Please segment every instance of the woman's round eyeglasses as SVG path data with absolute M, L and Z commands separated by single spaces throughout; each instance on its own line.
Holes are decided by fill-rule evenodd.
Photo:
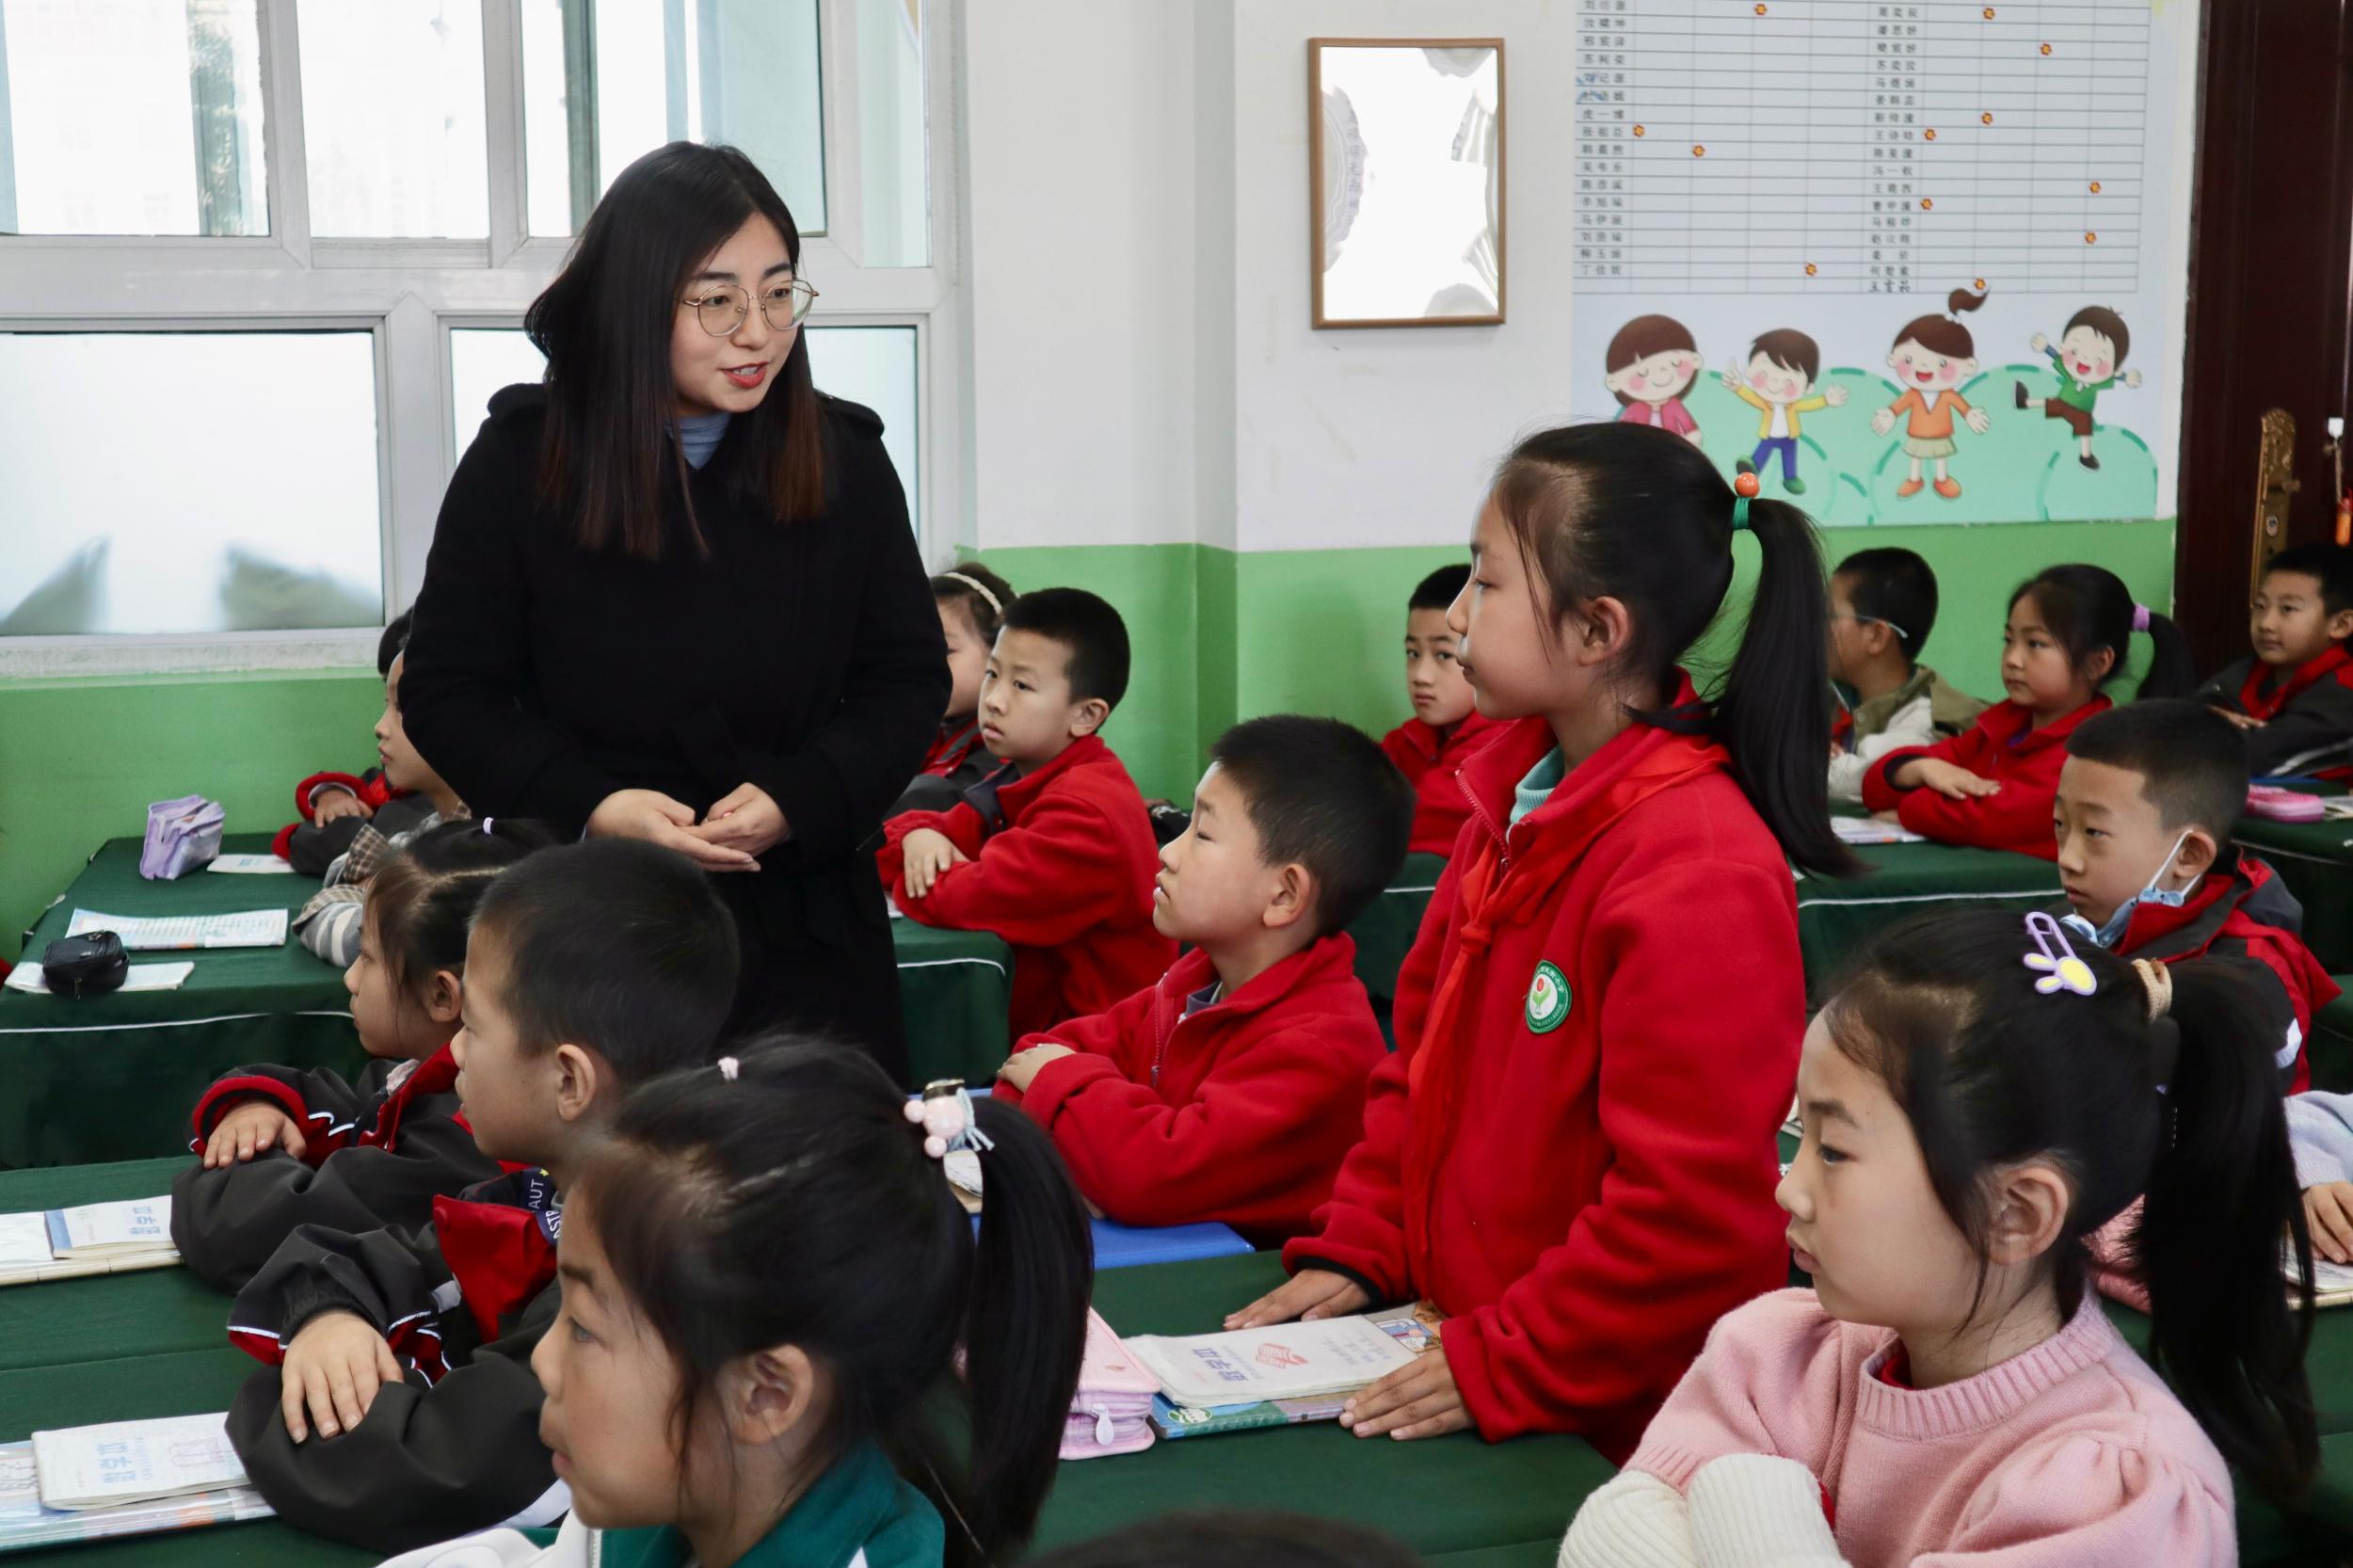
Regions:
M 744 324 L 750 306 L 750 296 L 740 285 L 712 285 L 680 302 L 695 309 L 700 327 L 712 337 L 731 337 Z M 796 280 L 770 286 L 759 298 L 762 313 L 771 329 L 783 333 L 805 320 L 819 293 L 805 281 Z

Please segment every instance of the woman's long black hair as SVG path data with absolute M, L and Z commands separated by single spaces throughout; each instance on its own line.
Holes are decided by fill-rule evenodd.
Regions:
M 756 215 L 776 225 L 797 273 L 803 248 L 794 221 L 772 184 L 748 157 L 733 148 L 677 141 L 644 154 L 618 174 L 584 226 L 564 268 L 526 311 L 524 331 L 547 358 L 548 404 L 539 476 L 543 502 L 575 518 L 578 543 L 592 552 L 616 546 L 629 555 L 656 560 L 675 545 L 664 520 L 664 480 L 683 508 L 688 546 L 698 553 L 705 548 L 682 479 L 687 468 L 679 445 L 670 347 L 680 302 L 699 265 Z M 780 521 L 817 516 L 824 504 L 824 440 L 805 332 L 787 357 L 768 396 L 735 421 L 747 456 L 732 469 L 738 495 L 761 500 Z

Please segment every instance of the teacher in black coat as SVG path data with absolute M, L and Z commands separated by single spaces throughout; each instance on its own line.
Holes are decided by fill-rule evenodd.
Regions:
M 950 691 L 942 634 L 877 415 L 815 392 L 799 322 L 813 294 L 798 276 L 800 235 L 772 185 L 740 152 L 677 142 L 645 155 L 619 175 L 588 220 L 565 268 L 528 311 L 525 329 L 549 360 L 544 384 L 504 389 L 449 484 L 416 609 L 400 696 L 408 735 L 478 816 L 535 816 L 573 833 L 646 839 L 686 854 L 712 872 L 736 917 L 744 952 L 736 1024 L 785 1023 L 862 1043 L 904 1081 L 907 1064 L 889 923 L 872 856 L 882 813 L 918 771 Z

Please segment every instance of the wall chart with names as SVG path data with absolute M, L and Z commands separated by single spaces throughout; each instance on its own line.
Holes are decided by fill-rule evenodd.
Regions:
M 2178 77 L 2195 7 L 2134 0 L 1577 0 L 1573 375 L 1580 413 L 1656 424 L 1702 444 L 1725 466 L 1762 470 L 1766 495 L 1791 494 L 1827 524 L 2152 517 L 2171 505 L 2185 200 L 2177 184 Z

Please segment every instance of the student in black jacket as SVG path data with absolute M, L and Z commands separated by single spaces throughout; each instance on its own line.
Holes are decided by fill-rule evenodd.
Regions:
M 503 390 L 449 486 L 417 605 L 401 695 L 410 735 L 478 815 L 529 814 L 589 835 L 642 838 L 681 851 L 712 873 L 739 922 L 744 952 L 735 1023 L 781 1023 L 860 1039 L 903 1080 L 907 1071 L 894 957 L 872 852 L 882 814 L 920 767 L 950 691 L 943 636 L 875 414 L 814 392 L 798 322 L 814 293 L 796 276 L 800 237 L 772 186 L 740 152 L 680 142 L 647 154 L 619 175 L 583 230 L 572 260 L 526 314 L 526 328 L 549 359 L 546 383 Z
M 434 1203 L 424 1226 L 347 1233 L 311 1224 L 296 1228 L 239 1293 L 230 1314 L 230 1339 L 265 1364 L 239 1391 L 226 1427 L 252 1483 L 288 1524 L 331 1538 L 392 1552 L 501 1524 L 550 1524 L 568 1500 L 538 1434 L 542 1392 L 529 1361 L 559 1306 L 555 1255 L 563 1189 L 609 1127 L 628 1089 L 662 1072 L 712 1061 L 738 971 L 734 923 L 696 870 L 675 854 L 641 843 L 600 842 L 546 850 L 519 864 L 485 891 L 469 937 L 461 1030 L 451 1044 L 458 1094 L 481 1155 L 508 1172 Z

